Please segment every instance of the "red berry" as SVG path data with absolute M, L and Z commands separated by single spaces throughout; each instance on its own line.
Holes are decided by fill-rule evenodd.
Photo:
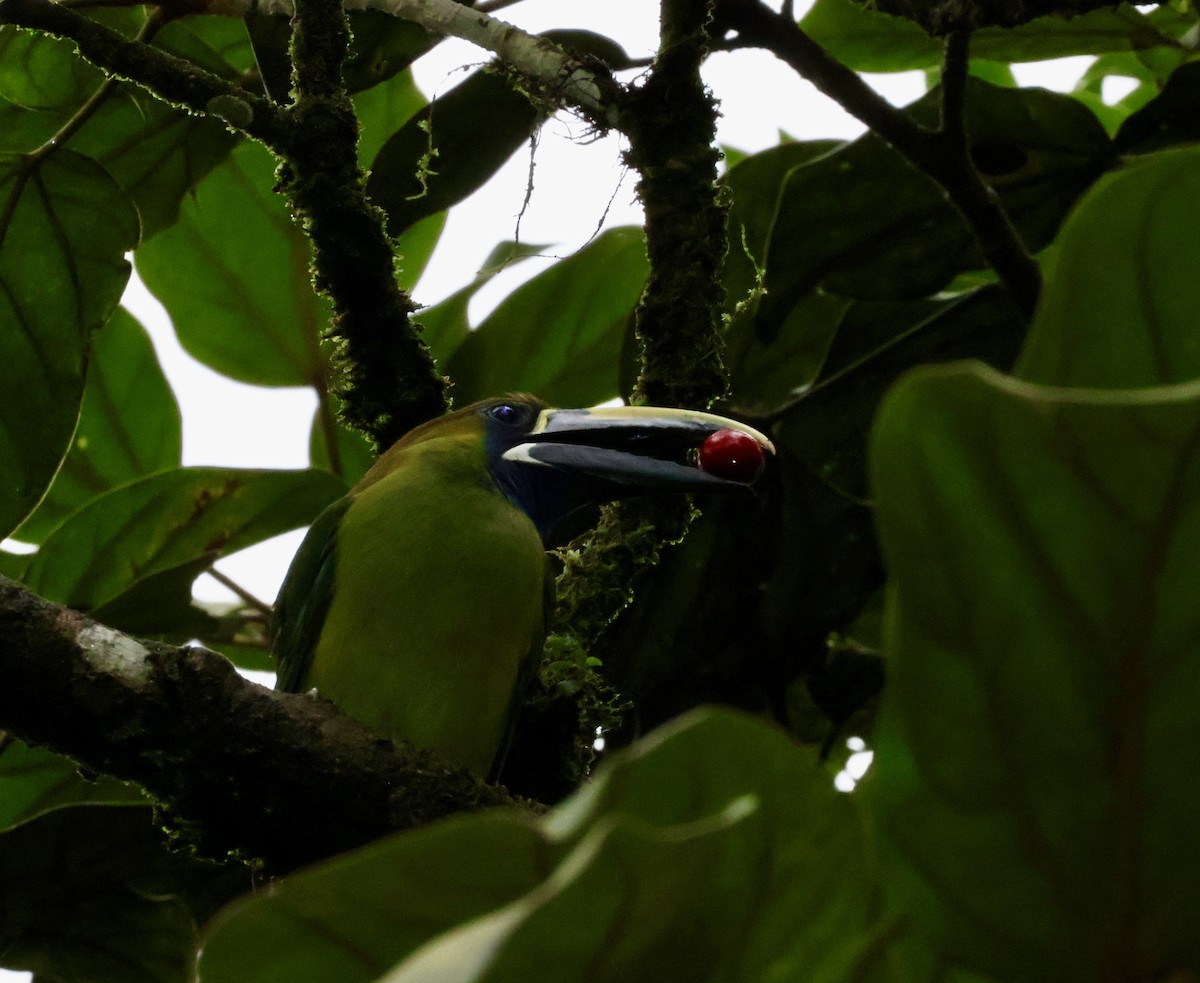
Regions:
M 723 429 L 709 435 L 699 449 L 699 465 L 701 470 L 721 478 L 749 483 L 759 476 L 764 466 L 764 455 L 759 443 L 752 437 L 739 431 Z

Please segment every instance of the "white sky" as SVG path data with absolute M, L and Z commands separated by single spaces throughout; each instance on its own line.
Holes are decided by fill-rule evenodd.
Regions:
M 316 397 L 308 389 L 262 389 L 233 382 L 199 364 L 181 349 L 163 310 L 134 277 L 123 301 L 149 329 L 161 362 L 182 407 L 184 465 L 295 468 L 308 466 L 307 439 Z M 547 125 L 537 153 L 535 191 L 519 227 L 522 241 L 555 243 L 562 256 L 582 246 L 603 219 L 604 226 L 640 223 L 640 209 L 634 199 L 632 177 L 621 183 L 620 144 L 615 136 L 589 142 L 582 125 L 563 116 Z M 705 79 L 721 103 L 718 142 L 747 152 L 775 145 L 780 130 L 799 138 L 853 138 L 864 128 L 775 59 L 753 51 L 715 54 L 706 65 Z M 414 294 L 419 303 L 432 304 L 469 281 L 497 241 L 511 238 L 526 190 L 530 158 L 520 153 L 484 187 L 453 211 L 433 257 Z M 657 30 L 657 5 L 643 0 L 526 0 L 498 14 L 528 31 L 580 26 L 615 38 L 634 58 L 651 54 Z M 224 573 L 264 600 L 271 601 L 303 533 L 297 530 L 220 561 Z M 464 42 L 447 42 L 415 65 L 417 83 L 427 94 L 455 86 L 462 77 L 459 66 L 484 62 L 484 53 Z M 1091 59 L 1086 57 L 1014 66 L 1020 84 L 1070 90 Z M 476 297 L 470 312 L 474 324 L 519 283 L 550 262 L 531 260 L 498 277 Z M 898 106 L 924 93 L 923 73 L 867 76 L 876 89 Z M 207 576 L 197 581 L 196 596 L 207 601 L 234 600 L 233 595 Z M 0 970 L 0 983 L 27 983 L 31 974 Z M 1125 93 L 1105 88 L 1110 103 Z M 812 5 L 801 0 L 798 11 Z

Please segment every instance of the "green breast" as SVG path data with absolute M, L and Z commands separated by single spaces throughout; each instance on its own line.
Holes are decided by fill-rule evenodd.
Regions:
M 512 695 L 521 663 L 540 646 L 544 628 L 545 553 L 533 523 L 476 473 L 471 480 L 445 473 L 455 463 L 430 451 L 420 467 L 400 467 L 358 493 L 338 524 L 335 590 L 305 683 L 381 734 L 430 748 L 486 777 L 505 732 Z

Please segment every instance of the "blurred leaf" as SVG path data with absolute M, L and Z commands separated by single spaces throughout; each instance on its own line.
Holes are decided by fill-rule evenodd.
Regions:
M 1038 61 L 1075 55 L 1093 55 L 1104 52 L 1138 50 L 1156 46 L 1176 46 L 1176 38 L 1186 30 L 1185 18 L 1179 15 L 1159 24 L 1126 4 L 1114 9 L 1099 9 L 1071 17 L 1044 17 L 1013 28 L 987 28 L 973 32 L 971 42 L 972 57 L 1004 62 Z M 890 72 L 939 67 L 942 55 L 941 41 L 926 34 L 915 22 L 874 10 L 870 5 L 852 0 L 818 0 L 801 21 L 801 27 L 835 57 L 857 71 Z
M 1014 983 L 1089 981 L 1106 976 L 1150 980 L 1200 961 L 1195 925 L 1200 916 L 1194 873 L 1200 866 L 1200 843 L 1192 833 L 1199 802 L 1192 777 L 1200 766 L 1200 732 L 1193 706 L 1200 679 L 1194 559 L 1200 548 L 1200 384 L 1106 393 L 1036 387 L 969 363 L 913 372 L 892 391 L 878 416 L 872 447 L 872 475 L 892 591 L 888 627 L 889 685 L 870 790 L 887 850 L 889 880 L 916 922 L 956 961 Z
M 231 881 L 246 884 L 248 874 L 230 876 L 219 869 L 168 853 L 147 806 L 78 806 L 58 809 L 0 834 L 0 880 L 6 887 L 0 895 L 0 961 L 5 967 L 32 970 L 38 979 L 106 983 L 186 983 L 192 978 L 197 929 L 188 894 L 216 891 L 228 894 Z
M 1184 143 L 1193 143 L 1200 139 L 1200 63 L 1194 62 L 1183 66 L 1171 74 L 1161 92 L 1126 119 L 1116 136 L 1116 145 L 1122 153 L 1145 153 Z
M 1194 232 L 1200 222 L 1200 148 L 1188 147 L 1149 154 L 1104 177 L 1077 207 L 1065 225 L 1046 271 L 1046 280 L 1029 338 L 1016 372 L 1030 381 L 1066 386 L 1123 388 L 1186 380 L 1200 376 L 1200 349 L 1195 328 L 1195 312 L 1200 301 L 1195 271 L 1200 263 L 1200 245 Z
M 10 395 L 0 413 L 0 455 L 5 463 L 5 480 L 0 485 L 0 533 L 12 530 L 39 500 L 66 452 L 76 424 L 83 390 L 84 355 L 90 332 L 104 323 L 117 305 L 130 271 L 123 254 L 137 244 L 137 216 L 129 200 L 96 163 L 69 151 L 60 150 L 39 158 L 0 153 L 0 384 Z
M 82 803 L 146 803 L 143 793 L 134 786 L 103 775 L 86 780 L 80 775 L 78 765 L 72 760 L 42 748 L 35 748 L 8 736 L 0 741 L 0 831 L 61 806 Z
M 555 854 L 530 819 L 494 811 L 485 815 L 460 817 L 378 843 L 286 878 L 269 895 L 246 899 L 228 908 L 214 923 L 203 944 L 200 972 L 203 983 L 255 983 L 286 978 L 294 983 L 351 983 L 372 981 L 430 937 L 463 921 L 496 909 L 539 885 L 552 869 Z
M 449 360 L 448 373 L 455 381 L 455 397 L 462 404 L 504 392 L 528 390 L 559 406 L 587 406 L 618 395 L 618 362 L 626 319 L 640 296 L 648 271 L 641 228 L 623 227 L 607 230 L 575 254 L 563 260 L 515 290 L 460 345 Z
M 849 966 L 862 971 L 884 959 L 878 914 L 851 801 L 833 791 L 828 775 L 775 728 L 727 711 L 699 711 L 654 734 L 598 774 L 596 780 L 546 818 L 545 829 L 570 849 L 544 885 L 496 912 L 433 940 L 384 978 L 388 981 L 516 981 L 528 979 L 533 966 L 544 980 L 617 979 L 624 981 L 693 980 L 838 979 Z
M 301 229 L 293 222 L 281 197 L 274 193 L 274 160 L 257 144 L 243 143 L 199 185 L 193 198 L 184 203 L 178 223 L 142 246 L 136 254 L 137 269 L 148 287 L 167 309 L 183 346 L 201 362 L 239 381 L 261 385 L 310 385 L 325 372 L 318 337 L 329 316 L 329 304 L 315 293 L 309 276 L 310 246 Z
M 984 265 L 973 236 L 937 186 L 906 163 L 877 136 L 869 135 L 789 172 L 781 197 L 766 258 L 766 294 L 758 308 L 759 332 L 776 331 L 798 300 L 818 284 L 828 291 L 866 299 L 897 299 L 922 296 L 944 287 L 959 271 Z M 976 166 L 995 189 L 1028 247 L 1037 251 L 1052 239 L 1064 215 L 1080 194 L 1114 159 L 1110 140 L 1094 116 L 1074 98 L 1038 89 L 1016 90 L 969 79 L 966 123 Z M 939 93 L 931 93 L 907 109 L 913 119 L 927 125 L 935 123 Z
M 152 577 L 169 573 L 182 566 L 212 559 L 308 523 L 323 507 L 346 492 L 344 482 L 323 471 L 261 471 L 211 468 L 188 468 L 159 473 L 119 487 L 91 501 L 57 528 L 32 558 L 24 579 L 31 588 L 46 597 L 82 610 L 98 608 Z
M 80 104 L 103 81 L 104 77 L 99 70 L 75 55 L 75 43 L 68 39 L 55 38 L 5 24 L 0 27 L 0 97 L 17 105 L 33 110 L 52 110 Z
M 86 381 L 79 421 L 69 452 L 45 497 L 15 536 L 27 542 L 40 542 L 67 514 L 104 491 L 141 476 L 179 466 L 181 459 L 181 420 L 177 402 L 163 374 L 146 331 L 126 310 L 118 308 L 103 329 L 93 333 Z
M 567 981 L 583 979 L 666 980 L 836 979 L 847 965 L 864 972 L 884 959 L 877 909 L 852 802 L 834 792 L 826 773 L 774 727 L 726 712 L 706 711 L 682 720 L 603 766 L 593 783 L 539 822 L 497 813 L 466 817 L 388 840 L 289 878 L 274 893 L 231 906 L 204 941 L 199 969 L 203 982 L 289 980 L 373 981 L 395 962 L 409 955 L 385 979 Z
M 390 232 L 396 236 L 417 221 L 459 202 L 483 185 L 521 146 L 529 142 L 546 115 L 500 73 L 490 66 L 475 73 L 414 115 L 386 142 L 372 164 L 367 187 L 371 199 L 387 213 Z M 626 62 L 626 55 L 611 39 L 586 31 L 549 31 L 543 36 L 581 53 L 605 59 L 611 65 Z

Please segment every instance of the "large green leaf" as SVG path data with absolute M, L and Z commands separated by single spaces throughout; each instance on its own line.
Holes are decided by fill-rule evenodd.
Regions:
M 181 458 L 181 420 L 178 405 L 163 374 L 146 331 L 126 310 L 118 308 L 103 329 L 93 334 L 87 376 L 79 422 L 68 453 L 44 498 L 16 535 L 26 542 L 40 542 L 66 515 L 97 495 L 141 476 L 179 466 Z
M 1140 50 L 1155 46 L 1174 47 L 1178 36 L 1186 29 L 1184 16 L 1177 14 L 1159 24 L 1127 4 L 1114 9 L 1100 9 L 1072 17 L 1045 17 L 1014 28 L 988 28 L 972 33 L 971 45 L 973 57 L 1006 62 L 1037 61 L 1075 55 L 1094 55 L 1102 52 Z M 915 22 L 881 12 L 870 4 L 849 0 L 818 0 L 801 22 L 801 27 L 833 55 L 857 71 L 886 72 L 936 68 L 942 59 L 941 40 L 929 36 Z
M 0 739 L 0 831 L 61 806 L 82 803 L 115 803 L 146 802 L 143 793 L 135 787 L 107 776 L 82 777 L 75 762 L 45 749 L 32 747 L 6 735 Z
M 461 404 L 508 391 L 530 391 L 560 406 L 586 406 L 618 395 L 618 361 L 626 322 L 640 295 L 648 270 L 642 231 L 631 226 L 608 230 L 579 251 L 518 288 L 462 342 L 449 360 L 448 373 L 455 381 L 455 397 Z
M 90 122 L 72 141 L 71 145 L 102 164 L 138 207 L 145 239 L 176 222 L 187 194 L 215 167 L 227 158 L 239 139 L 219 119 L 209 116 L 194 116 L 130 88 L 113 94 L 100 108 Z
M 63 149 L 40 158 L 0 153 L 0 386 L 8 395 L 0 412 L 0 457 L 5 463 L 5 480 L 0 483 L 0 530 L 11 531 L 38 501 L 66 452 L 78 416 L 83 387 L 84 356 L 89 333 L 106 321 L 119 300 L 130 271 L 123 255 L 138 242 L 137 216 L 127 197 L 97 163 Z
M 1160 978 L 1200 963 L 1197 814 L 1200 729 L 1193 698 L 1200 687 L 1200 611 L 1195 603 L 1195 557 L 1200 549 L 1200 384 L 1109 392 L 1039 387 L 1003 376 L 973 362 L 912 373 L 891 392 L 876 421 L 871 472 L 892 590 L 888 626 L 889 682 L 877 748 L 877 773 L 869 785 L 889 857 L 891 882 L 914 918 L 947 952 L 968 966 L 1020 983 Z
M 24 578 L 29 587 L 46 597 L 86 611 L 111 603 L 135 586 L 193 564 L 201 564 L 311 521 L 320 509 L 345 492 L 345 483 L 324 471 L 262 471 L 207 468 L 190 468 L 164 472 L 123 485 L 91 501 L 56 529 L 31 559 Z
M 1193 272 L 1200 267 L 1200 242 L 1195 233 L 1200 224 L 1200 148 L 1190 147 L 1150 154 L 1103 178 L 1079 205 L 1065 225 L 1046 273 L 1046 282 L 1027 345 L 1016 371 L 1024 378 L 1037 382 L 1086 387 L 1135 387 L 1200 377 L 1200 334 L 1196 329 L 1196 311 L 1200 302 L 1200 282 Z
M 198 918 L 205 917 L 212 902 L 245 885 L 249 875 L 192 860 L 182 850 L 172 854 L 165 848 L 160 827 L 148 806 L 77 806 L 57 809 L 0 834 L 0 966 L 33 971 L 38 979 L 106 983 L 185 983 L 192 979 Z
M 325 372 L 318 337 L 330 314 L 328 303 L 314 292 L 309 275 L 310 245 L 300 228 L 293 222 L 281 197 L 273 193 L 275 161 L 257 144 L 244 143 L 197 187 L 194 198 L 184 203 L 178 223 L 145 244 L 136 254 L 137 267 L 147 286 L 168 310 L 183 346 L 198 360 L 239 381 L 263 385 L 310 385 Z
M 914 169 L 877 136 L 871 134 L 789 172 L 781 194 L 766 257 L 765 293 L 757 312 L 763 331 L 778 330 L 795 304 L 815 286 L 858 298 L 893 299 L 923 296 L 941 289 L 960 271 L 982 267 L 984 260 L 970 231 L 937 185 Z M 1020 90 L 996 86 L 970 78 L 965 121 L 975 164 L 998 194 L 1029 249 L 1038 250 L 1051 241 L 1070 205 L 1114 158 L 1110 139 L 1092 113 L 1073 98 L 1038 89 Z M 906 110 L 915 121 L 934 124 L 940 95 L 932 92 Z
M 345 983 L 373 980 L 408 955 L 386 980 L 647 980 L 836 979 L 844 967 L 880 968 L 886 947 L 875 934 L 879 919 L 853 804 L 833 791 L 827 773 L 774 727 L 724 711 L 707 711 L 659 732 L 603 767 L 593 783 L 541 821 L 501 814 L 466 817 L 386 841 L 289 878 L 272 894 L 232 906 L 204 942 L 199 969 L 203 983 L 336 979 Z
M 0 25 L 0 97 L 17 105 L 36 110 L 52 110 L 78 104 L 103 81 L 102 72 L 75 55 L 75 46 L 72 40 L 52 37 L 6 25 Z
M 238 138 L 217 119 L 192 115 L 148 96 L 131 86 L 117 86 L 95 111 L 86 125 L 71 136 L 67 146 L 98 161 L 134 201 L 141 219 L 144 238 L 175 222 L 183 196 L 229 153 Z M 31 152 L 55 135 L 78 107 L 70 104 L 54 112 L 30 112 L 8 101 L 0 101 L 0 150 Z

